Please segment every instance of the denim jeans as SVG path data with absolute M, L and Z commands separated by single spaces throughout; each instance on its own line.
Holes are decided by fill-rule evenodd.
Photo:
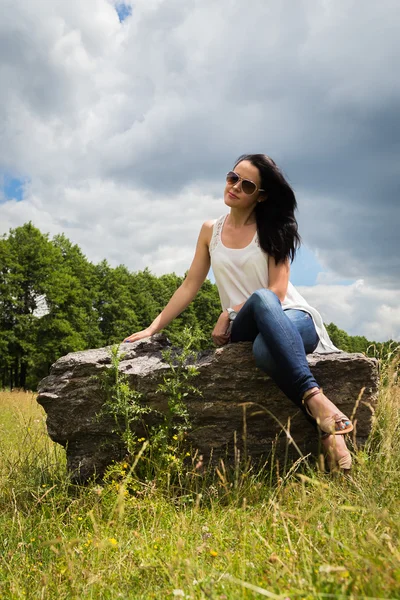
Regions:
M 295 309 L 283 310 L 280 300 L 275 293 L 270 290 L 263 288 L 254 292 L 247 300 L 238 313 L 232 325 L 230 342 L 253 341 L 253 352 L 257 367 L 266 372 L 284 393 L 289 398 L 297 405 L 302 408 L 302 397 L 307 390 L 314 387 L 320 387 L 312 375 L 305 355 L 313 352 L 317 346 L 319 339 L 311 316 L 304 311 Z

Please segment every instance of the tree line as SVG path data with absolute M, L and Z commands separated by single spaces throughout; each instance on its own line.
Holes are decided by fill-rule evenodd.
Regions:
M 131 333 L 146 328 L 163 308 L 184 279 L 174 273 L 157 277 L 147 269 L 132 273 L 123 265 L 112 268 L 105 259 L 97 265 L 87 259 L 77 245 L 72 244 L 64 234 L 54 236 L 52 240 L 29 222 L 22 226 L 12 230 L 0 239 L 0 383 L 2 387 L 35 389 L 40 379 L 48 374 L 50 366 L 59 358 L 69 352 L 105 346 L 120 342 Z M 163 331 L 176 344 L 184 327 L 189 326 L 197 333 L 198 343 L 197 351 L 214 347 L 211 334 L 221 310 L 217 286 L 206 279 L 192 304 Z M 331 323 L 326 327 L 336 347 L 351 352 L 365 352 L 372 343 L 362 336 L 350 336 Z M 389 351 L 391 339 L 383 344 L 377 343 L 375 348 L 384 353 Z

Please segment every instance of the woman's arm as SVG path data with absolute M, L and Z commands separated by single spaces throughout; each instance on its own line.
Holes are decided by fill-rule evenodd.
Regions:
M 284 263 L 275 264 L 275 259 L 271 256 L 269 256 L 268 261 L 268 289 L 272 290 L 278 297 L 281 302 L 285 299 L 288 287 L 290 272 L 290 262 L 288 258 Z
M 133 334 L 125 339 L 124 342 L 133 342 L 152 335 L 160 331 L 164 328 L 175 318 L 180 315 L 196 296 L 209 271 L 210 265 L 209 245 L 212 233 L 213 221 L 206 221 L 202 226 L 198 239 L 194 258 L 187 275 L 185 279 L 179 288 L 175 292 L 168 303 L 162 311 L 154 320 L 148 328 L 139 332 Z

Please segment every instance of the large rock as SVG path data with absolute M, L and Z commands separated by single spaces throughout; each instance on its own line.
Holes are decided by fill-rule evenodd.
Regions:
M 191 381 L 203 395 L 189 395 L 186 399 L 192 425 L 187 439 L 206 461 L 211 454 L 214 461 L 223 455 L 228 461 L 234 454 L 233 440 L 235 431 L 239 449 L 255 459 L 266 457 L 274 448 L 274 457 L 282 462 L 299 456 L 296 444 L 303 454 L 316 453 L 318 448 L 318 438 L 314 427 L 300 410 L 281 392 L 270 378 L 256 367 L 249 342 L 242 342 L 201 353 L 195 363 L 201 373 Z M 53 365 L 50 374 L 40 383 L 38 401 L 46 410 L 48 433 L 53 440 L 66 447 L 68 467 L 74 478 L 83 481 L 95 474 L 101 475 L 108 464 L 123 457 L 124 451 L 119 436 L 112 432 L 116 425 L 111 417 L 98 418 L 104 400 L 95 377 L 110 365 L 110 347 L 67 354 Z M 359 445 L 365 441 L 370 430 L 372 410 L 378 393 L 378 362 L 361 354 L 333 353 L 308 355 L 308 362 L 316 379 L 330 399 L 346 414 L 353 417 L 356 427 L 356 440 Z M 130 385 L 143 394 L 142 400 L 163 413 L 166 409 L 168 399 L 156 389 L 170 367 L 162 358 L 161 351 L 171 345 L 162 333 L 134 343 L 121 345 L 121 350 L 125 354 L 120 363 L 120 370 L 127 375 Z M 246 449 L 243 444 L 243 431 L 246 431 Z M 362 401 L 356 402 L 363 388 Z M 289 423 L 290 435 L 285 432 Z

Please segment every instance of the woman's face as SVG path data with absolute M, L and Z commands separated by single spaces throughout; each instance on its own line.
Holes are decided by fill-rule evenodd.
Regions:
M 261 186 L 261 180 L 259 171 L 257 167 L 253 165 L 247 160 L 243 160 L 234 167 L 234 172 L 238 174 L 241 178 L 250 180 L 256 184 L 257 189 L 254 193 L 250 195 L 243 192 L 241 180 L 234 185 L 227 182 L 225 187 L 224 196 L 224 201 L 227 206 L 238 208 L 248 208 L 252 206 L 256 206 L 258 200 L 263 196 L 263 192 L 259 192 L 258 190 Z

